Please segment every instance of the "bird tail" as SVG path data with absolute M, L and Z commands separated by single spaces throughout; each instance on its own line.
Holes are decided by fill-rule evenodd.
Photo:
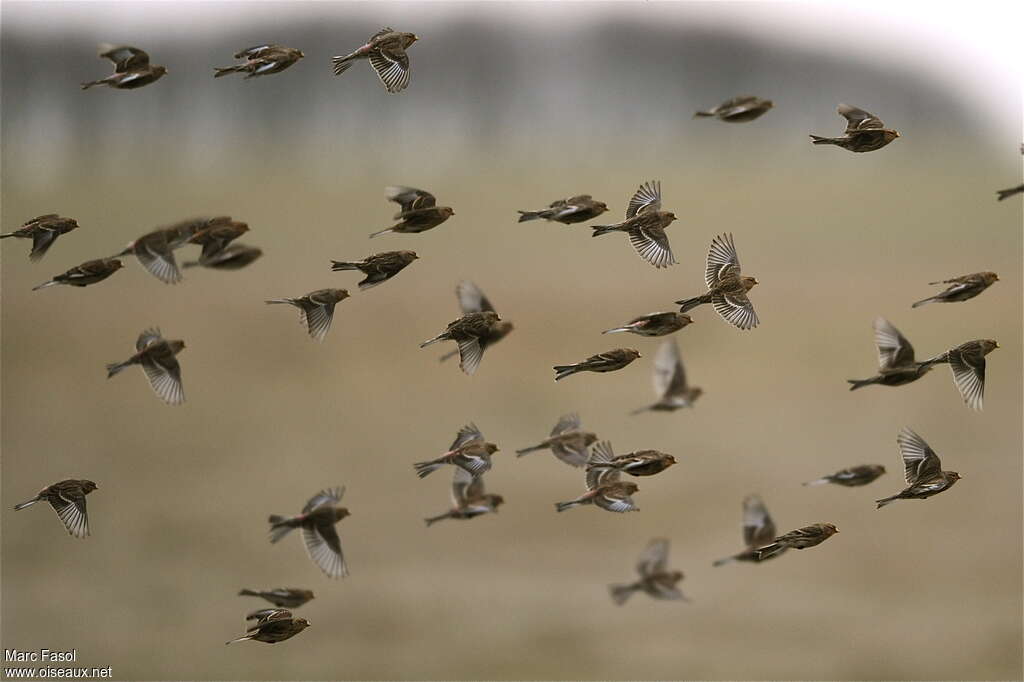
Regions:
M 239 591 L 238 596 L 260 596 L 259 592 L 248 589 L 243 589 Z
M 876 509 L 880 509 L 885 506 L 899 499 L 899 495 L 895 495 L 889 497 L 877 500 L 876 501 L 877 506 Z
M 874 379 L 852 380 L 846 380 L 851 385 L 849 390 L 853 391 L 854 390 L 876 383 Z
M 332 271 L 344 271 L 357 270 L 361 264 L 352 262 L 346 262 L 336 261 L 332 260 Z
M 420 344 L 420 348 L 424 348 L 433 344 L 444 340 L 444 334 L 441 334 Z
M 270 515 L 267 520 L 271 525 L 271 532 L 270 542 L 274 544 L 294 529 L 290 526 L 282 524 L 288 520 L 280 515 Z
M 13 509 L 16 511 L 26 508 L 42 500 L 38 497 L 15 505 Z
M 518 222 L 522 222 L 539 219 L 541 217 L 540 212 L 534 211 L 525 211 L 519 210 L 520 216 Z
M 609 587 L 611 597 L 616 605 L 623 605 L 636 590 L 636 586 L 627 584 L 612 584 Z
M 698 111 L 694 113 L 693 118 L 708 117 L 713 117 L 717 115 L 710 111 Z
M 434 471 L 444 466 L 444 462 L 430 461 L 423 462 L 414 463 L 414 467 L 418 476 L 424 478 Z
M 424 519 L 427 527 L 429 527 L 435 523 L 442 520 L 446 519 L 450 517 L 450 513 L 446 513 Z
M 294 304 L 294 300 L 289 298 L 284 298 L 280 299 L 275 299 L 265 300 L 265 303 L 270 304 Z
M 215 72 L 214 77 L 219 78 L 228 75 L 232 73 L 238 72 L 242 69 L 237 65 L 236 66 L 224 67 L 215 67 Z
M 581 370 L 575 365 L 567 365 L 565 366 L 554 366 L 553 368 L 556 373 L 555 382 L 576 373 Z
M 561 512 L 572 508 L 580 505 L 581 503 L 575 500 L 571 501 L 555 503 L 556 511 Z
M 58 284 L 58 282 L 54 280 L 50 280 L 46 282 L 37 286 L 32 289 L 33 291 L 53 286 Z
M 1024 184 L 1016 187 L 997 191 L 998 199 L 996 200 L 1001 201 L 1015 195 L 1019 193 L 1024 193 Z
M 97 80 L 95 81 L 81 83 L 81 89 L 86 90 L 94 86 L 105 84 L 106 80 Z
M 332 57 L 333 71 L 336 76 L 343 74 L 346 71 L 354 64 L 354 54 L 348 54 L 350 55 Z
M 13 233 L 7 233 L 5 234 L 0 234 L 0 239 L 17 236 Z
M 684 313 L 702 304 L 709 302 L 709 298 L 705 295 L 677 301 L 675 303 L 680 306 L 680 312 Z
M 836 144 L 836 140 L 833 138 L 828 138 L 814 135 L 810 135 L 813 144 L 817 145 L 821 145 Z
M 811 481 L 805 482 L 801 485 L 806 486 L 813 486 L 825 484 L 830 482 L 826 476 L 822 478 L 816 479 Z
M 229 644 L 234 643 L 242 641 L 246 641 L 252 639 L 253 635 L 248 635 L 235 639 L 231 640 L 227 642 L 226 641 L 226 645 L 231 645 Z
M 546 446 L 542 445 L 533 446 L 518 450 L 516 452 L 517 457 L 521 457 L 527 454 L 541 450 L 545 449 Z
M 448 352 L 443 355 L 439 358 L 439 362 L 444 362 L 456 356 L 459 352 L 457 348 L 456 349 Z
M 624 332 L 628 332 L 632 329 L 628 326 L 619 327 L 603 331 L 602 334 L 615 333 Z
M 598 226 L 591 226 L 593 230 L 592 237 L 596 237 L 604 234 L 612 232 L 617 231 L 618 226 L 614 225 L 602 225 Z
M 380 235 L 391 232 L 396 228 L 393 226 L 388 228 L 374 232 L 369 235 L 369 238 L 374 238 Z
M 776 542 L 764 547 L 757 549 L 755 556 L 757 561 L 763 561 L 771 558 L 785 551 L 786 546 Z
M 636 409 L 631 411 L 629 415 L 633 416 L 641 414 L 645 412 L 652 411 L 654 410 L 654 406 L 652 404 L 651 406 L 647 406 Z
M 938 299 L 935 297 L 930 297 L 925 299 L 918 301 L 912 304 L 912 308 L 916 308 L 927 304 L 935 301 Z
M 131 361 L 125 361 L 123 362 L 107 364 L 106 368 L 108 372 L 108 379 L 112 377 L 125 369 L 133 364 Z
M 738 561 L 735 556 L 724 557 L 713 562 L 713 566 L 717 567 Z

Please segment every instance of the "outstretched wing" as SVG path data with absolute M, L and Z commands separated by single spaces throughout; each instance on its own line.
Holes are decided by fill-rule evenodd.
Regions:
M 345 487 L 336 487 L 322 490 L 309 499 L 301 512 L 305 514 L 325 505 L 334 505 L 340 502 L 345 491 Z
M 941 463 L 937 455 L 920 436 L 908 427 L 900 429 L 897 440 L 899 450 L 904 464 L 905 478 L 908 485 L 912 485 L 916 482 L 930 479 L 941 473 Z
M 660 181 L 649 181 L 640 186 L 631 199 L 628 205 L 625 218 L 629 219 L 640 213 L 648 211 L 658 211 L 661 207 L 661 194 Z
M 875 339 L 878 355 L 879 369 L 883 371 L 896 367 L 900 367 L 913 364 L 915 360 L 915 353 L 914 349 L 907 339 L 885 318 L 879 317 L 874 322 Z
M 875 130 L 884 128 L 884 124 L 881 119 L 866 111 L 846 104 L 840 104 L 836 111 L 848 121 L 847 134 L 854 132 L 866 130 Z

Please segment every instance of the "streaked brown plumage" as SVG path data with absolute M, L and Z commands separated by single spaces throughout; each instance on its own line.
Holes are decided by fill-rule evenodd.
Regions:
M 257 596 L 262 598 L 280 608 L 295 608 L 299 607 L 313 599 L 314 595 L 311 590 L 294 588 L 275 588 L 277 589 L 263 591 L 246 589 L 241 589 L 238 596 Z
M 610 467 L 591 468 L 590 464 L 600 464 L 608 462 L 608 451 L 596 448 L 591 452 L 584 478 L 587 489 L 585 494 L 573 500 L 556 503 L 556 511 L 561 512 L 578 506 L 593 505 L 610 512 L 622 513 L 639 510 L 630 496 L 638 491 L 638 486 L 631 482 L 620 482 L 620 471 Z
M 915 352 L 913 347 L 897 328 L 884 318 L 878 316 L 873 323 L 878 359 L 879 373 L 875 376 L 859 380 L 847 380 L 851 391 L 869 385 L 900 386 L 917 380 L 932 369 L 928 362 L 915 362 Z
M 709 291 L 706 294 L 693 298 L 676 301 L 681 307 L 680 312 L 684 313 L 700 305 L 710 303 L 724 320 L 742 330 L 752 329 L 759 324 L 759 319 L 748 297 L 748 292 L 759 282 L 753 277 L 743 276 L 732 234 L 724 234 L 713 238 L 706 261 L 705 281 Z
M 750 495 L 743 499 L 743 537 L 746 549 L 732 556 L 717 560 L 713 562 L 714 567 L 737 561 L 757 563 L 777 556 L 785 551 L 785 546 L 770 556 L 760 557 L 758 553 L 758 549 L 772 542 L 776 535 L 776 526 L 760 497 L 756 495 Z
M 834 473 L 802 484 L 806 486 L 812 486 L 830 483 L 848 487 L 855 487 L 869 484 L 887 472 L 883 465 L 860 465 L 844 469 Z
M 695 112 L 694 118 L 703 117 L 716 117 L 720 120 L 728 122 L 745 122 L 754 120 L 768 111 L 774 106 L 772 101 L 753 96 L 739 96 L 727 100 L 711 110 Z
M 263 252 L 258 248 L 245 245 L 237 242 L 233 242 L 209 258 L 186 262 L 182 263 L 182 268 L 201 266 L 208 268 L 222 270 L 237 270 L 245 267 L 261 257 Z
M 500 495 L 487 493 L 485 487 L 482 475 L 474 476 L 461 467 L 455 467 L 451 493 L 452 505 L 450 510 L 442 514 L 424 519 L 428 527 L 439 521 L 447 519 L 467 520 L 489 513 L 496 513 L 500 505 L 504 503 L 504 498 Z
M 813 145 L 835 145 L 853 152 L 868 152 L 880 149 L 901 135 L 895 130 L 886 129 L 882 120 L 866 111 L 846 104 L 840 104 L 837 109 L 838 113 L 846 119 L 848 123 L 844 138 L 832 138 L 810 135 Z
M 584 194 L 554 201 L 547 208 L 536 211 L 518 211 L 520 215 L 518 222 L 540 219 L 558 222 L 568 225 L 587 221 L 596 217 L 608 210 L 605 203 L 593 200 L 590 194 Z
M 676 463 L 675 457 L 656 450 L 641 450 L 622 455 L 615 456 L 610 441 L 601 441 L 593 446 L 586 468 L 586 472 L 612 470 L 628 474 L 632 476 L 650 476 L 658 474 Z
M 656 539 L 651 541 L 639 558 L 636 569 L 640 579 L 632 583 L 610 585 L 609 588 L 612 599 L 618 605 L 624 604 L 633 593 L 641 591 L 655 599 L 664 600 L 688 600 L 675 585 L 684 578 L 683 572 L 675 570 L 670 571 L 667 566 L 669 547 L 669 541 L 665 539 Z
M 496 312 L 494 307 L 477 285 L 470 281 L 461 281 L 456 287 L 456 293 L 462 313 L 466 314 L 489 311 Z M 499 319 L 495 325 L 484 335 L 478 338 L 481 356 L 488 347 L 492 346 L 509 334 L 514 328 L 512 321 Z M 443 362 L 460 353 L 457 348 L 441 356 L 439 361 Z
M 519 457 L 538 450 L 550 449 L 553 455 L 562 462 L 574 467 L 582 467 L 587 463 L 589 456 L 588 448 L 597 441 L 597 435 L 591 432 L 582 430 L 579 416 L 575 414 L 568 414 L 561 417 L 550 433 L 549 437 L 537 445 L 515 451 Z
M 419 257 L 414 251 L 403 250 L 401 251 L 392 251 L 373 254 L 359 261 L 348 262 L 340 261 L 332 261 L 332 271 L 339 271 L 358 270 L 367 276 L 358 283 L 359 290 L 364 290 L 382 283 L 393 277 Z
M 207 218 L 186 219 L 168 227 L 158 229 L 143 235 L 129 243 L 122 251 L 113 256 L 134 255 L 148 272 L 165 283 L 175 284 L 182 279 L 173 251 L 184 246 L 197 233 L 208 226 L 212 220 Z
M 370 38 L 367 43 L 348 55 L 332 57 L 334 75 L 341 75 L 358 60 L 367 59 L 389 93 L 401 92 L 408 86 L 410 78 L 410 65 L 406 50 L 419 38 L 415 34 L 395 31 L 389 27 L 384 27 Z
M 270 543 L 276 543 L 293 529 L 301 528 L 305 547 L 309 556 L 318 567 L 330 578 L 346 577 L 349 573 L 335 525 L 350 514 L 348 508 L 338 506 L 346 489 L 342 487 L 322 490 L 311 498 L 306 504 L 299 515 L 292 517 L 273 515 L 269 516 L 270 530 Z
M 20 227 L 12 232 L 0 235 L 0 239 L 9 238 L 27 238 L 32 239 L 32 246 L 29 256 L 30 261 L 36 262 L 43 257 L 59 236 L 67 233 L 79 227 L 77 220 L 62 217 L 56 214 L 46 214 L 27 221 Z
M 468 313 L 448 324 L 446 330 L 435 337 L 420 344 L 420 349 L 441 341 L 453 341 L 457 343 L 460 356 L 460 366 L 467 375 L 473 375 L 478 368 L 482 358 L 483 350 L 481 346 L 481 339 L 490 337 L 494 332 L 496 327 L 500 322 L 500 318 L 494 311 L 486 311 Z
M 604 331 L 604 334 L 610 333 L 627 332 L 649 337 L 663 336 L 679 331 L 693 322 L 691 316 L 677 312 L 660 312 L 645 315 L 635 318 L 625 325 Z
M 951 488 L 961 477 L 956 471 L 942 471 L 940 459 L 925 441 L 909 427 L 903 427 L 898 434 L 897 442 L 903 464 L 907 487 L 899 493 L 876 501 L 877 510 L 899 499 L 925 499 Z
M 234 59 L 245 59 L 244 63 L 227 67 L 216 67 L 214 77 L 218 78 L 233 73 L 245 73 L 244 79 L 249 79 L 281 72 L 296 63 L 305 56 L 301 50 L 274 44 L 265 44 L 251 47 L 234 54 Z
M 202 249 L 199 263 L 209 262 L 233 241 L 249 230 L 248 226 L 245 222 L 235 221 L 229 216 L 221 216 L 209 220 L 188 239 L 188 243 L 201 245 Z
M 53 484 L 41 490 L 36 497 L 13 506 L 15 511 L 26 508 L 36 503 L 45 501 L 50 504 L 70 534 L 75 537 L 83 538 L 89 535 L 90 531 L 85 496 L 97 489 L 97 485 L 92 481 L 88 480 L 67 479 Z
M 66 285 L 78 287 L 84 287 L 104 280 L 113 274 L 123 266 L 120 260 L 112 258 L 107 258 L 88 261 L 70 269 L 63 273 L 54 277 L 50 280 L 33 288 L 33 291 L 57 285 Z
M 343 289 L 323 289 L 314 291 L 302 297 L 265 300 L 266 304 L 289 304 L 300 309 L 300 321 L 307 331 L 311 338 L 319 342 L 323 341 L 332 324 L 334 312 L 336 304 L 349 297 L 347 290 Z
M 494 443 L 486 441 L 482 433 L 472 422 L 461 428 L 447 452 L 432 460 L 414 463 L 414 467 L 418 476 L 424 478 L 434 471 L 446 465 L 450 465 L 463 469 L 473 476 L 480 476 L 491 469 L 491 456 L 500 450 Z
M 451 207 L 436 207 L 436 198 L 428 192 L 414 188 L 401 186 L 390 186 L 386 188 L 387 200 L 400 204 L 401 209 L 393 218 L 399 222 L 392 226 L 370 234 L 370 239 L 389 232 L 408 234 L 424 232 L 433 228 L 448 220 L 455 213 Z
M 638 350 L 629 348 L 618 348 L 592 356 L 581 362 L 570 365 L 554 366 L 555 375 L 555 382 L 576 373 L 586 371 L 603 373 L 620 370 L 641 356 Z
M 985 271 L 929 283 L 930 285 L 947 284 L 951 285 L 940 293 L 912 304 L 913 309 L 932 302 L 960 302 L 968 300 L 980 294 L 999 279 L 997 273 Z
M 773 557 L 790 548 L 800 550 L 816 546 L 840 531 L 831 523 L 817 523 L 784 534 L 776 538 L 774 542 L 757 550 L 758 561 L 762 561 Z
M 661 210 L 662 202 L 660 180 L 643 183 L 632 197 L 627 208 L 625 221 L 616 224 L 592 226 L 594 237 L 616 231 L 627 233 L 631 243 L 640 256 L 657 268 L 664 268 L 676 263 L 665 230 L 676 218 L 674 213 Z
M 129 46 L 121 46 L 103 45 L 99 57 L 109 59 L 115 65 L 115 73 L 107 77 L 94 81 L 82 83 L 80 87 L 84 90 L 97 85 L 105 85 L 117 89 L 135 89 L 153 83 L 168 72 L 164 66 L 150 65 L 150 57 L 144 50 Z
M 154 392 L 167 404 L 178 405 L 185 401 L 179 364 L 175 356 L 185 348 L 185 342 L 181 340 L 165 340 L 158 328 L 149 328 L 142 332 L 136 341 L 136 353 L 125 362 L 107 364 L 108 379 L 130 366 L 137 364 L 141 365 Z
M 924 362 L 929 367 L 938 364 L 949 364 L 953 375 L 953 380 L 965 403 L 972 409 L 981 411 L 983 404 L 986 364 L 985 356 L 992 351 L 999 348 L 999 344 L 993 339 L 979 339 L 966 342 Z
M 247 628 L 246 634 L 239 638 L 226 642 L 226 644 L 250 640 L 273 644 L 289 639 L 301 632 L 310 625 L 309 621 L 303 618 L 295 618 L 287 609 L 266 609 L 247 614 L 246 621 L 252 620 L 257 621 Z
M 685 371 L 676 341 L 668 338 L 662 343 L 655 357 L 652 378 L 655 395 L 659 398 L 656 403 L 630 412 L 634 415 L 649 411 L 660 411 L 671 412 L 682 408 L 691 407 L 704 391 L 699 387 L 692 387 L 688 385 Z

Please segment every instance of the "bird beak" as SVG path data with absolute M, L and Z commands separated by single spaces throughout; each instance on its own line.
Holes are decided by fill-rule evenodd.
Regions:
M 997 349 L 1001 348 L 1000 347 L 997 341 L 995 344 L 995 348 Z

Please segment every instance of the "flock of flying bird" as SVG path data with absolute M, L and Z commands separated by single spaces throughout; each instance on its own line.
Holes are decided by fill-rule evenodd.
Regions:
M 224 216 L 189 220 L 142 235 L 113 256 L 85 262 L 35 287 L 89 286 L 107 279 L 124 265 L 119 257 L 132 255 L 155 277 L 170 285 L 183 279 L 174 252 L 190 244 L 202 247 L 198 258 L 181 266 L 237 271 L 258 259 L 263 251 L 234 241 L 249 230 L 246 223 Z M 583 429 L 577 414 L 563 415 L 543 442 L 517 451 L 517 457 L 548 449 L 558 461 L 584 471 L 585 493 L 555 505 L 557 512 L 588 505 L 610 512 L 636 511 L 637 484 L 620 478 L 656 476 L 677 462 L 672 455 L 650 449 L 616 455 L 610 443 Z M 680 310 L 643 315 L 605 332 L 661 338 L 692 324 L 691 310 L 709 303 L 722 318 L 740 330 L 752 330 L 760 323 L 748 294 L 759 281 L 743 274 L 732 234 L 714 237 L 705 264 L 705 293 L 675 302 Z M 879 373 L 869 378 L 850 381 L 850 391 L 869 385 L 898 386 L 918 380 L 938 364 L 950 364 L 956 388 L 971 409 L 981 410 L 985 381 L 985 356 L 999 345 L 992 339 L 970 340 L 923 361 L 916 360 L 912 345 L 889 321 L 879 317 L 874 324 Z M 469 519 L 496 511 L 504 499 L 485 490 L 484 477 L 498 448 L 472 422 L 461 428 L 451 446 L 438 458 L 413 464 L 419 478 L 452 466 L 451 509 L 424 520 L 428 526 L 446 519 Z M 336 526 L 350 511 L 340 505 L 344 488 L 320 490 L 296 516 L 269 516 L 271 543 L 300 528 L 308 555 L 329 578 L 349 575 Z M 461 370 L 470 376 L 478 370 L 484 351 L 513 331 L 475 284 L 464 280 L 455 290 L 463 314 L 420 347 L 451 340 L 458 348 L 441 357 L 442 361 L 459 354 Z M 624 232 L 637 253 L 656 269 L 676 264 L 666 232 L 676 214 L 663 210 L 660 181 L 644 182 L 630 199 L 622 222 L 592 226 L 592 236 Z M 818 523 L 780 534 L 760 497 L 752 495 L 743 500 L 743 551 L 713 563 L 762 562 L 792 549 L 815 547 L 839 531 L 830 523 Z M 108 378 L 133 365 L 140 365 L 157 395 L 171 406 L 185 401 L 177 354 L 186 347 L 182 340 L 167 340 L 154 328 L 141 332 L 132 357 L 107 366 Z M 949 489 L 960 477 L 957 472 L 943 471 L 937 453 L 914 431 L 904 427 L 896 438 L 907 486 L 896 494 L 877 500 L 878 509 L 899 499 L 924 499 Z M 341 75 L 358 60 L 367 60 L 389 93 L 401 92 L 410 84 L 408 50 L 418 36 L 384 28 L 352 53 L 333 58 L 334 74 Z M 261 597 L 275 606 L 248 614 L 252 624 L 238 641 L 282 642 L 310 625 L 290 612 L 314 598 L 310 589 L 282 588 L 270 590 L 241 590 L 240 595 Z M 657 538 L 640 554 L 635 582 L 609 586 L 612 598 L 619 605 L 639 590 L 657 599 L 685 599 L 677 586 L 684 573 L 668 568 L 669 541 Z M 661 344 L 654 361 L 653 380 L 657 401 L 632 412 L 671 411 L 692 406 L 703 390 L 689 386 L 676 342 L 670 339 Z M 393 225 L 369 235 L 422 233 L 442 224 L 455 213 L 423 189 L 387 187 L 386 198 L 400 206 Z M 82 538 L 90 534 L 85 496 L 98 488 L 93 481 L 68 479 L 49 486 L 14 510 L 47 501 L 71 535 Z M 877 151 L 901 136 L 867 111 L 841 103 L 837 112 L 848 121 L 844 137 L 811 136 L 814 145 L 834 145 L 853 152 Z M 122 90 L 150 85 L 168 72 L 139 48 L 104 46 L 100 54 L 115 64 L 114 74 L 82 85 L 83 90 L 100 84 Z M 265 302 L 295 306 L 310 337 L 322 342 L 330 329 L 336 305 L 350 296 L 346 289 L 329 288 Z M 215 69 L 214 78 L 242 72 L 247 79 L 281 72 L 305 57 L 301 50 L 266 43 L 234 54 L 243 63 Z M 377 253 L 356 261 L 333 261 L 331 271 L 360 271 L 365 277 L 357 286 L 363 291 L 389 280 L 419 258 L 413 250 Z M 543 220 L 571 225 L 598 218 L 609 207 L 586 194 L 558 200 L 539 210 L 519 210 L 519 221 Z M 25 222 L 18 230 L 0 236 L 32 239 L 30 260 L 39 261 L 59 237 L 79 227 L 75 220 L 50 213 Z M 911 306 L 968 301 L 999 280 L 994 272 L 981 272 L 932 283 L 948 285 L 944 290 Z M 614 348 L 576 363 L 554 366 L 556 381 L 580 372 L 619 371 L 641 356 L 635 348 Z M 772 101 L 744 95 L 694 115 L 735 123 L 755 120 L 773 107 Z M 857 465 L 804 484 L 868 485 L 886 472 L 883 465 Z M 1024 190 L 1022 185 L 998 192 L 999 201 Z

